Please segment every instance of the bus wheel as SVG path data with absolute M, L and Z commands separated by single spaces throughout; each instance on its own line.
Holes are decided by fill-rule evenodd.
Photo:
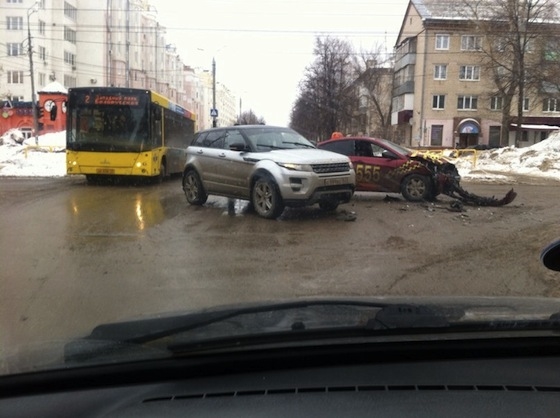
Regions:
M 162 161 L 159 174 L 156 178 L 156 182 L 158 183 L 162 183 L 165 179 L 167 176 L 167 169 L 165 161 Z
M 187 200 L 190 204 L 195 205 L 203 205 L 206 201 L 208 197 L 207 193 L 205 191 L 199 176 L 195 170 L 190 169 L 184 173 L 183 178 L 183 189 Z

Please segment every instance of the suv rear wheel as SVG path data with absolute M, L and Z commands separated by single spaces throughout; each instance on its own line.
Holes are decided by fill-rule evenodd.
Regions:
M 190 169 L 186 171 L 183 177 L 183 189 L 187 200 L 190 204 L 195 205 L 200 205 L 204 204 L 207 200 L 208 196 L 204 189 L 202 183 L 198 174 L 195 170 Z
M 280 216 L 284 209 L 284 205 L 276 184 L 272 179 L 266 176 L 262 176 L 257 178 L 254 184 L 251 195 L 251 202 L 254 209 L 259 216 L 269 219 L 274 219 Z

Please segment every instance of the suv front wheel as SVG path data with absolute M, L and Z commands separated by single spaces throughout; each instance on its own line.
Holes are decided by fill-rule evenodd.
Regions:
M 203 205 L 207 200 L 208 196 L 205 191 L 199 176 L 195 170 L 191 169 L 184 173 L 183 180 L 183 189 L 187 200 L 190 204 L 195 205 Z
M 280 216 L 284 209 L 284 205 L 276 184 L 272 179 L 266 176 L 261 176 L 256 179 L 251 194 L 251 202 L 254 209 L 259 216 L 269 219 L 274 219 Z

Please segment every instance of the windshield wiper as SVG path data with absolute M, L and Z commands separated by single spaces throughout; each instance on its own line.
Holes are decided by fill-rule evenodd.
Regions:
M 357 330 L 369 333 L 387 329 L 448 326 L 444 313 L 432 308 L 410 305 L 393 305 L 385 303 L 350 300 L 305 300 L 299 301 L 237 307 L 215 311 L 211 310 L 189 314 L 99 325 L 84 339 L 71 342 L 65 346 L 65 357 L 67 361 L 81 361 L 111 354 L 117 354 L 119 350 L 127 351 L 131 347 L 149 345 L 153 351 L 155 341 L 168 337 L 179 338 L 165 347 L 170 353 L 181 352 L 194 344 L 200 345 L 203 341 L 236 340 L 240 337 L 267 339 L 274 335 L 280 335 L 285 339 L 295 332 L 301 336 L 301 332 L 329 335 L 340 331 L 353 333 Z
M 310 144 L 308 144 L 297 142 L 292 142 L 282 141 L 283 144 L 287 144 L 292 145 L 301 146 L 305 148 L 311 148 L 315 149 L 316 147 Z
M 515 310 L 503 317 L 503 306 L 498 306 L 496 310 L 487 305 L 410 303 L 387 302 L 377 299 L 370 301 L 359 299 L 311 299 L 268 304 L 248 305 L 203 311 L 195 313 L 100 325 L 95 328 L 90 335 L 80 340 L 71 342 L 65 346 L 65 361 L 93 361 L 135 356 L 152 358 L 159 356 L 207 352 L 223 349 L 244 349 L 261 345 L 306 344 L 338 340 L 351 342 L 352 338 L 368 338 L 385 337 L 406 338 L 413 335 L 442 334 L 457 332 L 474 333 L 488 331 L 516 332 L 521 331 L 552 331 L 555 336 L 560 327 L 560 315 L 556 314 L 536 317 L 516 316 Z

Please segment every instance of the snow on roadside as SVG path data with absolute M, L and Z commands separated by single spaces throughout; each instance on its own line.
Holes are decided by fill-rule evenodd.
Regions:
M 495 182 L 511 182 L 515 175 L 522 175 L 560 180 L 560 132 L 556 132 L 547 139 L 529 147 L 523 148 L 508 147 L 483 151 L 478 151 L 475 165 L 472 155 L 466 155 L 453 161 L 456 165 L 463 179 L 468 180 Z M 59 177 L 66 175 L 65 154 L 65 131 L 47 134 L 38 137 L 38 146 L 35 145 L 35 136 L 26 140 L 19 144 L 18 132 L 8 132 L 0 138 L 0 157 L 0 176 Z
M 556 132 L 547 139 L 529 147 L 517 148 L 512 146 L 482 151 L 478 151 L 475 164 L 473 160 L 473 156 L 469 155 L 460 158 L 455 161 L 462 178 L 467 179 L 503 181 L 507 182 L 513 175 L 522 175 L 560 180 L 560 132 Z
M 65 131 L 61 132 L 45 134 L 38 137 L 38 145 L 35 144 L 35 137 L 28 138 L 20 144 L 10 138 L 13 132 L 7 133 L 3 136 L 1 142 L 5 144 L 0 146 L 0 176 L 44 177 L 60 177 L 66 175 L 65 149 Z

